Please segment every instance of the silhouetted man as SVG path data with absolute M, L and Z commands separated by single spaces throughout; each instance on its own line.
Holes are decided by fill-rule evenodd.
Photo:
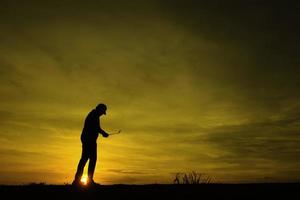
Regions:
M 101 103 L 87 115 L 82 132 L 81 136 L 82 148 L 82 153 L 81 158 L 79 162 L 73 183 L 73 185 L 79 185 L 84 169 L 86 163 L 89 159 L 88 174 L 88 184 L 92 185 L 95 184 L 93 177 L 96 164 L 97 156 L 97 143 L 96 143 L 98 136 L 99 132 L 103 137 L 107 137 L 110 135 L 100 128 L 100 122 L 99 117 L 104 114 L 106 114 L 107 109 L 106 105 Z

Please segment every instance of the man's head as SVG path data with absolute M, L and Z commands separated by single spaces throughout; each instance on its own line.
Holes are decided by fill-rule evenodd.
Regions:
M 107 106 L 105 104 L 101 103 L 96 106 L 96 110 L 99 114 L 101 117 L 102 114 L 106 114 Z

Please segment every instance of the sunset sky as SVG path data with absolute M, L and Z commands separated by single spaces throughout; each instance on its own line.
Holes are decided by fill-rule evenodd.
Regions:
M 100 102 L 107 103 L 107 115 L 100 119 L 102 128 L 110 133 L 121 128 L 122 134 L 98 139 L 98 159 L 94 180 L 103 184 L 117 184 L 172 183 L 175 173 L 194 171 L 207 174 L 217 182 L 300 181 L 300 58 L 299 54 L 300 36 L 300 13 L 295 1 L 284 1 L 280 4 L 275 1 L 250 0 L 246 1 L 147 0 L 109 1 L 35 0 L 0 0 L 0 184 L 19 184 L 33 182 L 42 182 L 60 184 L 72 182 L 81 153 L 80 136 L 86 114 Z

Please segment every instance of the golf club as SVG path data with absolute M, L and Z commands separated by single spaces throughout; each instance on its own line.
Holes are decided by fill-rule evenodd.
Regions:
M 114 135 L 122 133 L 121 132 L 121 130 L 118 130 L 118 131 L 108 134 L 110 135 Z

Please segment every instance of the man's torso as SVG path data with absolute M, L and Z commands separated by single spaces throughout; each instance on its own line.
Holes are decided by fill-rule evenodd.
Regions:
M 84 143 L 96 142 L 100 128 L 100 123 L 99 116 L 97 115 L 95 110 L 92 110 L 87 116 L 85 120 L 85 121 L 81 136 L 81 141 Z

